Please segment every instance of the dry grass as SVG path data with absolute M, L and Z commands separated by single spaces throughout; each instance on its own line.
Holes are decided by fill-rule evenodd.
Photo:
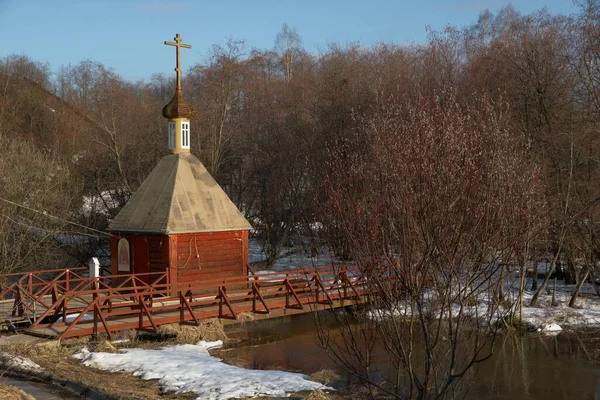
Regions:
M 244 312 L 237 315 L 237 320 L 242 324 L 246 323 L 247 322 L 253 322 L 255 321 L 255 317 L 253 313 L 251 312 Z
M 49 342 L 43 345 L 17 345 L 3 346 L 0 350 L 9 352 L 27 357 L 38 364 L 54 377 L 59 379 L 73 381 L 83 386 L 91 388 L 117 400 L 128 400 L 132 399 L 149 400 L 161 399 L 170 400 L 189 400 L 195 397 L 191 394 L 161 394 L 161 389 L 156 380 L 142 380 L 131 373 L 113 373 L 92 368 L 84 365 L 70 356 L 86 344 L 82 343 L 72 343 L 68 346 L 57 345 L 58 342 Z M 108 348 L 107 344 L 101 341 L 95 344 L 90 342 L 87 347 L 97 346 L 101 348 Z M 1 395 L 0 399 L 5 399 Z
M 320 391 L 316 390 L 309 393 L 309 395 L 304 399 L 307 400 L 329 400 L 329 398 L 327 395 Z
M 225 341 L 227 338 L 220 319 L 215 318 L 202 320 L 199 326 L 183 324 L 172 324 L 160 326 L 158 329 L 158 333 L 167 334 L 176 334 L 176 342 L 181 343 L 196 343 L 201 340 L 210 341 L 221 340 Z
M 37 344 L 13 344 L 2 346 L 0 350 L 15 354 L 32 359 L 35 357 L 46 357 L 50 358 L 55 357 L 68 357 L 83 347 L 83 344 L 71 346 L 63 346 L 57 341 L 50 341 Z
M 114 345 L 104 340 L 95 341 L 72 342 L 67 346 L 60 346 L 58 342 L 52 341 L 42 344 L 32 345 L 21 344 L 1 347 L 0 350 L 5 351 L 27 357 L 38 364 L 56 378 L 73 381 L 83 386 L 91 388 L 116 400 L 154 400 L 158 399 L 169 400 L 190 400 L 196 397 L 193 393 L 179 394 L 163 394 L 156 380 L 143 380 L 130 373 L 119 373 L 103 371 L 85 366 L 78 360 L 71 357 L 75 352 L 85 346 L 96 351 L 115 351 Z M 178 341 L 189 340 L 194 343 L 201 339 L 210 340 L 225 338 L 221 325 L 211 324 L 200 328 L 193 326 L 177 324 L 171 327 L 170 332 L 183 333 L 178 337 Z M 339 393 L 326 394 L 320 391 L 294 393 L 294 396 L 308 400 L 340 400 L 347 397 Z M 339 378 L 337 374 L 330 370 L 322 370 L 313 374 L 310 379 L 325 384 Z M 0 399 L 22 399 L 30 400 L 32 397 L 10 397 L 2 392 L 0 387 Z M 272 399 L 269 397 L 260 397 L 252 399 Z M 198 329 L 202 334 L 195 332 Z M 123 343 L 128 346 L 132 343 Z
M 324 369 L 313 373 L 309 376 L 309 380 L 320 383 L 326 385 L 339 379 L 340 377 L 336 371 L 328 369 Z
M 35 400 L 35 398 L 16 387 L 2 383 L 0 383 L 0 399 L 7 400 Z
M 88 348 L 90 351 L 95 352 L 118 353 L 118 349 L 111 343 L 107 340 L 103 339 L 102 340 L 94 341 L 89 343 Z

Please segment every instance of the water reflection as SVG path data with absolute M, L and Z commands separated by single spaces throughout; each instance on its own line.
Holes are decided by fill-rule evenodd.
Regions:
M 553 337 L 527 336 L 505 336 L 496 344 L 494 357 L 487 363 L 482 365 L 477 372 L 476 380 L 472 386 L 468 398 L 505 399 L 600 399 L 600 370 L 598 366 L 587 359 L 586 354 L 598 348 L 598 344 L 589 338 L 586 333 L 580 334 L 563 333 Z
M 552 337 L 507 335 L 500 338 L 495 345 L 493 357 L 480 366 L 467 386 L 466 399 L 513 399 L 517 400 L 534 399 L 565 399 L 600 400 L 600 367 L 591 361 L 600 351 L 600 332 L 588 331 L 575 334 L 563 333 Z M 230 334 L 250 341 L 248 345 L 223 350 L 217 355 L 232 363 L 249 368 L 264 369 L 281 369 L 309 374 L 325 368 L 340 370 L 319 345 L 312 316 L 302 315 L 283 319 L 269 320 L 235 329 Z M 342 379 L 332 386 L 343 388 L 355 383 L 354 379 L 340 371 Z M 384 358 L 379 362 L 385 367 Z

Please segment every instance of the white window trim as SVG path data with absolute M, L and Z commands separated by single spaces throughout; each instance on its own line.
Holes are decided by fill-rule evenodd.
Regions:
M 185 149 L 189 149 L 190 147 L 190 123 L 188 122 L 181 122 L 181 147 Z

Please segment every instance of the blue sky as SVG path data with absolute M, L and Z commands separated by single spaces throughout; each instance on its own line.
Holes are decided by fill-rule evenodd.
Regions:
M 409 43 L 426 41 L 427 28 L 440 29 L 447 25 L 463 26 L 475 22 L 481 12 L 487 9 L 495 11 L 509 4 L 522 13 L 528 13 L 546 6 L 552 14 L 570 14 L 577 11 L 571 0 L 367 0 L 215 0 L 211 1 L 175 0 L 0 0 L 0 57 L 12 54 L 24 54 L 37 61 L 48 62 L 54 71 L 62 65 L 75 64 L 84 59 L 98 60 L 125 78 L 133 80 L 145 78 L 156 72 L 172 73 L 174 58 L 174 48 L 162 45 L 165 40 L 171 40 L 178 31 L 185 42 L 193 46 L 192 50 L 183 50 L 182 65 L 184 69 L 207 58 L 212 44 L 224 44 L 228 38 L 244 39 L 248 48 L 271 49 L 283 23 L 295 28 L 302 38 L 305 49 L 311 52 L 326 50 L 329 43 L 370 45 L 379 42 Z

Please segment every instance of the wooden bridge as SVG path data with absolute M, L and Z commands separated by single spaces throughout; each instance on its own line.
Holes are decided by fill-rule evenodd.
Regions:
M 8 282 L 0 286 L 0 311 L 8 324 L 26 319 L 32 324 L 22 332 L 32 335 L 60 339 L 105 333 L 110 338 L 117 332 L 131 329 L 155 331 L 161 325 L 179 322 L 199 323 L 202 319 L 218 317 L 225 322 L 238 320 L 242 314 L 251 313 L 256 318 L 268 318 L 354 304 L 360 302 L 367 293 L 367 278 L 357 266 L 335 266 L 203 281 L 199 282 L 170 284 L 167 273 L 158 273 L 104 276 L 97 278 L 84 277 L 85 268 L 44 271 L 0 277 L 0 282 Z

